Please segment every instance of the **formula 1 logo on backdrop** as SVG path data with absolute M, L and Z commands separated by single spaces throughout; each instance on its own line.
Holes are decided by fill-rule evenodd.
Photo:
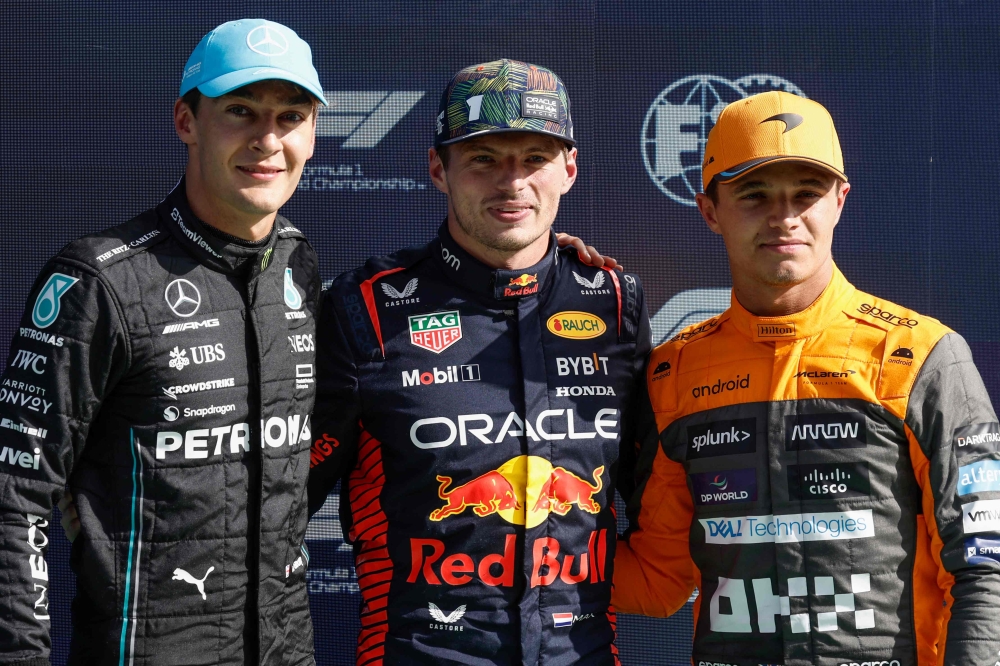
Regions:
M 316 137 L 344 137 L 341 148 L 374 148 L 413 107 L 424 95 L 425 91 L 333 91 L 326 94 L 330 104 L 326 107 L 320 107 L 316 130 Z
M 650 177 L 663 193 L 678 204 L 696 206 L 695 195 L 701 191 L 701 167 L 708 135 L 724 107 L 730 103 L 761 92 L 780 90 L 806 97 L 805 93 L 794 84 L 780 77 L 764 74 L 753 74 L 734 80 L 712 75 L 693 75 L 675 81 L 660 93 L 651 105 L 644 119 L 641 137 L 641 146 L 644 164 Z

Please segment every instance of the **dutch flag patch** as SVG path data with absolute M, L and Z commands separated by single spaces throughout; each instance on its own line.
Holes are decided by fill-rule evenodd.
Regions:
M 562 613 L 552 613 L 553 623 L 555 628 L 568 627 L 573 625 L 574 616 L 572 612 L 566 612 Z

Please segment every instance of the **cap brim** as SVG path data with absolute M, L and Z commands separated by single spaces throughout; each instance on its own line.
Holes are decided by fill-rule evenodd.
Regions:
M 508 128 L 492 128 L 464 135 L 451 139 L 443 141 L 436 141 L 434 146 L 440 146 L 454 144 L 466 140 L 491 134 L 515 132 L 536 133 L 554 137 L 574 147 L 577 142 L 573 139 L 557 133 L 544 130 L 540 130 L 528 128 L 506 127 Z
M 329 105 L 321 90 L 315 85 L 302 77 L 280 68 L 258 66 L 227 73 L 197 86 L 198 90 L 207 97 L 219 97 L 241 87 L 264 80 L 283 80 L 299 85 L 317 98 L 325 106 Z
M 805 157 L 795 156 L 775 156 L 758 158 L 748 161 L 715 175 L 712 179 L 720 183 L 727 183 L 737 179 L 767 164 L 779 162 L 800 162 L 826 170 L 842 180 L 848 182 L 847 176 L 843 173 L 830 165 L 820 161 Z

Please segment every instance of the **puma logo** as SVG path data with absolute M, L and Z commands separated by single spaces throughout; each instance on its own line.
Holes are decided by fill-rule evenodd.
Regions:
M 207 578 L 214 570 L 214 566 L 208 568 L 204 576 L 200 579 L 196 579 L 188 572 L 180 568 L 176 568 L 173 572 L 173 576 L 171 580 L 180 580 L 195 585 L 202 596 L 203 600 L 208 600 L 204 588 L 204 583 Z

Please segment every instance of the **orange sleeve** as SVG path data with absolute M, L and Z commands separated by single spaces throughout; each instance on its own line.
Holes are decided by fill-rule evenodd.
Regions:
M 683 466 L 669 459 L 659 447 L 648 480 L 636 495 L 640 505 L 637 528 L 618 542 L 614 564 L 614 580 L 612 603 L 616 611 L 658 617 L 668 617 L 685 605 L 696 585 L 696 572 L 689 550 L 689 536 L 693 513 L 693 505 Z

